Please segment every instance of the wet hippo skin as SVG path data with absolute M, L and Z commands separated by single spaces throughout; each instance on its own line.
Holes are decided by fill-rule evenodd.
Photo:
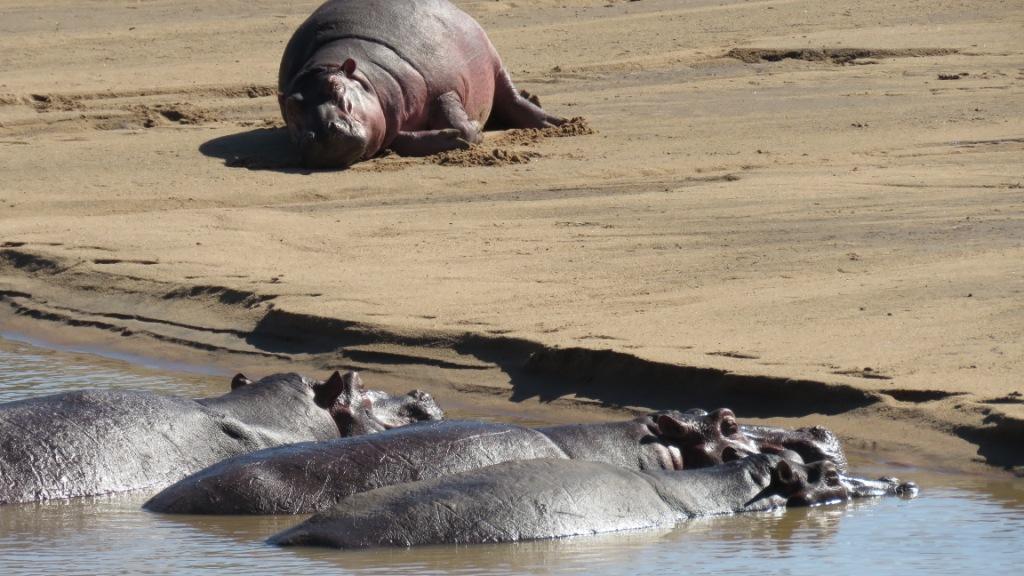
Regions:
M 326 510 L 349 495 L 387 485 L 438 477 L 506 461 L 542 458 L 594 460 L 636 470 L 677 469 L 710 465 L 740 458 L 757 450 L 741 433 L 730 410 L 724 409 L 697 416 L 671 411 L 655 413 L 624 422 L 561 426 L 533 429 L 507 424 L 453 421 L 416 425 L 372 436 L 286 446 L 248 454 L 220 462 L 170 486 L 144 505 L 149 510 L 167 513 L 208 514 L 265 514 L 302 513 Z
M 635 471 L 600 462 L 543 459 L 507 462 L 436 479 L 380 488 L 351 496 L 337 506 L 269 539 L 272 544 L 353 548 L 522 541 L 667 526 L 688 518 L 771 509 L 791 504 L 800 505 L 841 501 L 849 498 L 834 464 L 827 461 L 806 465 L 774 455 L 759 454 L 709 468 L 678 471 Z
M 837 436 L 825 427 L 815 426 L 793 429 L 777 427 L 744 425 L 741 429 L 758 447 L 761 452 L 776 453 L 783 449 L 793 450 L 808 462 L 826 459 L 835 463 L 840 471 L 846 472 L 848 466 L 846 457 Z
M 253 382 L 238 374 L 232 382 L 232 391 L 222 396 L 196 400 L 131 390 L 81 390 L 0 405 L 0 504 L 107 494 L 146 489 L 157 490 L 222 459 L 256 450 L 298 442 L 338 438 L 342 432 L 349 434 L 373 432 L 427 418 L 440 418 L 440 411 L 429 396 L 419 392 L 394 397 L 381 392 L 365 391 L 356 373 L 334 374 L 325 382 L 311 380 L 297 374 L 278 374 Z

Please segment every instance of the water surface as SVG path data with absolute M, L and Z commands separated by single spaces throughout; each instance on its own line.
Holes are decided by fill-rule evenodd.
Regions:
M 836 506 L 704 519 L 683 523 L 671 530 L 635 532 L 508 545 L 442 546 L 345 552 L 315 549 L 282 549 L 263 544 L 264 538 L 297 522 L 303 517 L 173 517 L 140 511 L 147 494 L 0 507 L 0 574 L 219 574 L 246 573 L 303 574 L 478 574 L 483 576 L 513 574 L 754 574 L 930 574 L 1017 573 L 1024 564 L 1024 482 L 931 473 L 921 470 L 882 468 L 863 463 L 854 472 L 868 477 L 891 474 L 916 480 L 923 488 L 917 500 L 883 499 Z M 226 392 L 229 378 L 139 358 L 106 358 L 78 351 L 41 348 L 24 341 L 0 340 L 0 403 L 85 387 L 139 388 L 186 396 L 205 396 Z

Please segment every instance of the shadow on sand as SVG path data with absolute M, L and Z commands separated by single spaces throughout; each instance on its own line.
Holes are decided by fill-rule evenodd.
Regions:
M 311 172 L 302 165 L 301 159 L 290 141 L 286 128 L 260 128 L 208 140 L 199 146 L 199 151 L 206 156 L 223 159 L 225 166 L 253 170 L 270 170 L 287 173 L 296 173 L 307 174 Z
M 378 327 L 353 322 L 276 310 L 268 311 L 246 338 L 247 343 L 265 352 L 291 354 L 297 353 L 328 354 L 340 352 L 346 360 L 379 365 L 426 365 L 461 371 L 487 369 L 487 366 L 457 364 L 434 358 L 418 351 L 446 348 L 497 367 L 507 375 L 512 388 L 509 401 L 520 402 L 534 398 L 542 402 L 577 397 L 595 400 L 603 405 L 618 407 L 641 406 L 655 410 L 728 407 L 747 417 L 801 417 L 813 414 L 838 414 L 879 402 L 879 396 L 844 384 L 735 373 L 722 369 L 677 365 L 646 360 L 623 352 L 577 348 L 552 348 L 529 340 L 464 333 L 392 333 Z M 388 344 L 387 349 L 365 350 L 366 345 Z

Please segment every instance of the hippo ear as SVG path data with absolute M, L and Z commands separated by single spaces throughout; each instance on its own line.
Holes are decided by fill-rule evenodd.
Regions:
M 238 373 L 232 378 L 231 383 L 231 391 L 241 387 L 254 383 L 242 373 Z
M 328 408 L 339 402 L 350 405 L 354 402 L 362 388 L 361 380 L 357 372 L 351 371 L 347 372 L 343 375 L 336 370 L 325 383 L 313 386 L 315 402 L 321 407 Z
M 699 441 L 702 437 L 701 431 L 695 422 L 684 420 L 674 417 L 670 414 L 662 414 L 658 416 L 657 423 L 661 436 L 668 438 L 684 441 Z
M 342 64 L 341 69 L 345 74 L 347 76 L 351 77 L 356 69 L 356 63 L 353 59 L 349 58 Z
M 303 110 L 303 95 L 299 91 L 286 97 L 283 94 L 279 96 L 279 104 L 286 121 L 294 121 L 301 117 Z
M 780 460 L 772 472 L 773 480 L 784 486 L 788 486 L 793 484 L 797 481 L 796 474 L 789 462 L 785 460 Z

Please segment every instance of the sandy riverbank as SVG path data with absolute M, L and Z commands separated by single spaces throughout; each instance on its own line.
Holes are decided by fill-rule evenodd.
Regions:
M 603 413 L 582 406 L 733 406 L 739 414 L 794 423 L 823 421 L 854 441 L 969 466 L 973 458 L 1019 467 L 1024 415 L 1024 190 L 1023 8 L 1012 2 L 823 2 L 583 1 L 461 2 L 487 29 L 518 83 L 557 114 L 586 117 L 595 134 L 541 140 L 492 132 L 479 155 L 449 164 L 388 156 L 344 172 L 306 173 L 295 168 L 280 127 L 273 85 L 283 44 L 317 2 L 0 2 L 0 164 L 0 285 L 5 329 L 74 328 L 80 339 L 107 334 L 131 348 L 214 356 L 249 365 L 302 362 L 314 367 L 357 366 L 431 389 L 468 409 L 555 410 L 541 419 L 597 418 Z

